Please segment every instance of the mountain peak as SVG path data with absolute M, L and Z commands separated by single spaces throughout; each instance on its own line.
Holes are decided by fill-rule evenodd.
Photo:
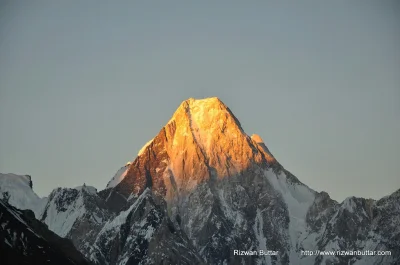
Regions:
M 207 98 L 204 98 L 200 99 L 190 98 L 181 103 L 183 104 L 185 101 L 187 104 L 194 105 L 205 105 L 203 104 L 210 105 L 221 105 L 225 106 L 225 104 L 217 97 L 211 97 Z
M 34 211 L 37 218 L 39 216 L 46 199 L 42 199 L 32 190 L 32 180 L 30 175 L 19 175 L 8 173 L 10 174 L 4 174 L 0 173 L 0 199 L 7 198 L 9 204 L 20 209 L 30 209 Z
M 220 120 L 224 121 L 228 119 L 232 120 L 234 125 L 236 125 L 243 132 L 240 123 L 227 106 L 217 97 L 209 97 L 211 98 L 198 99 L 190 98 L 182 102 L 178 108 L 173 115 L 171 119 L 168 123 L 178 120 L 182 118 L 188 119 L 192 125 L 199 125 L 202 127 L 208 127 L 214 122 Z
M 239 136 L 237 135 L 246 136 L 238 120 L 224 103 L 218 97 L 210 97 L 212 98 L 198 99 L 190 98 L 187 100 L 183 101 L 173 115 L 171 119 L 167 124 L 168 127 L 172 122 L 180 131 L 181 129 L 182 136 L 186 136 L 191 133 L 198 144 L 208 142 L 210 138 L 222 136 Z
M 238 120 L 227 106 L 217 96 L 212 98 L 198 99 L 190 98 L 182 102 L 169 121 L 161 130 L 158 135 L 145 145 L 140 151 L 137 158 L 127 170 L 120 184 L 121 194 L 128 196 L 132 191 L 136 194 L 140 193 L 147 187 L 151 186 L 165 196 L 168 191 L 179 189 L 188 191 L 194 189 L 198 184 L 210 179 L 219 179 L 236 175 L 249 169 L 254 165 L 264 165 L 271 164 L 276 162 L 265 146 L 258 141 L 259 137 L 255 140 L 251 139 L 243 130 Z

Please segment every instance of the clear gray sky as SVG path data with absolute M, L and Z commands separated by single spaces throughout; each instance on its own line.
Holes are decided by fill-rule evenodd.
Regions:
M 35 192 L 44 197 L 55 187 L 73 187 L 85 183 L 102 189 L 124 163 L 134 159 L 139 149 L 162 128 L 182 101 L 190 97 L 199 98 L 217 96 L 229 106 L 248 134 L 259 133 L 279 161 L 303 182 L 318 191 L 326 191 L 339 201 L 350 195 L 379 198 L 400 188 L 400 4 L 395 1 L 303 1 L 290 4 L 280 1 L 0 1 L 0 173 L 32 174 Z

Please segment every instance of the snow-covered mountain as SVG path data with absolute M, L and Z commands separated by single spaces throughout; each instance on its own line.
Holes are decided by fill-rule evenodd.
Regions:
M 72 243 L 68 240 L 60 237 L 48 230 L 46 226 L 35 218 L 33 212 L 29 210 L 19 210 L 0 199 L 0 263 L 3 265 L 25 265 L 36 264 L 69 265 L 89 265 L 90 263 L 80 252 L 76 250 Z
M 397 223 L 398 208 L 394 208 L 391 215 L 365 215 L 373 210 L 387 212 L 391 206 L 386 204 L 383 211 L 380 201 L 350 198 L 340 204 L 332 199 L 324 192 L 320 193 L 313 191 L 281 166 L 258 135 L 248 136 L 228 107 L 216 97 L 202 100 L 189 99 L 181 104 L 171 119 L 151 141 L 147 143 L 119 183 L 107 192 L 117 194 L 122 198 L 138 198 L 147 188 L 152 191 L 154 199 L 166 203 L 168 215 L 175 227 L 183 231 L 190 239 L 200 255 L 210 264 L 316 264 L 323 264 L 330 261 L 334 264 L 353 263 L 396 263 L 400 257 L 395 251 L 397 243 L 376 224 L 382 218 Z M 366 250 L 379 251 L 392 250 L 392 256 L 359 256 L 308 256 L 301 250 Z M 236 256 L 233 250 L 274 250 L 280 254 L 274 256 Z M 353 220 L 354 224 L 349 224 L 347 220 Z M 398 230 L 391 230 L 399 236 Z
M 46 198 L 41 198 L 33 191 L 32 186 L 33 184 L 30 176 L 28 175 L 4 174 L 0 173 L 0 199 L 7 199 L 8 203 L 17 208 L 23 210 L 28 209 L 32 210 L 37 218 L 41 215 L 47 200 Z
M 340 203 L 331 199 L 327 193 L 314 191 L 300 181 L 277 161 L 259 135 L 247 135 L 229 108 L 216 97 L 200 100 L 190 99 L 183 102 L 160 132 L 142 148 L 135 160 L 118 171 L 104 190 L 98 192 L 86 186 L 75 189 L 55 189 L 49 197 L 40 219 L 59 235 L 72 239 L 76 247 L 95 264 L 313 264 L 400 264 L 400 190 L 378 201 L 351 197 Z M 369 255 L 373 251 L 378 251 L 390 255 Z M 268 255 L 260 255 L 261 251 L 273 251 Z M 341 253 L 337 251 L 356 251 L 356 253 Z M 335 251 L 327 254 L 321 251 Z
M 129 201 L 129 208 L 119 213 L 115 218 L 111 218 L 103 227 L 99 233 L 89 253 L 86 253 L 89 258 L 97 264 L 189 264 L 203 264 L 203 261 L 186 235 L 178 228 L 174 226 L 167 214 L 165 204 L 155 201 L 153 193 L 150 189 L 147 189 L 133 200 Z
M 80 252 L 85 252 L 93 242 L 97 234 L 101 229 L 107 220 L 111 218 L 114 214 L 108 208 L 102 198 L 98 197 L 96 188 L 84 185 L 73 189 L 65 188 L 58 188 L 52 191 L 48 198 L 48 201 L 40 218 L 52 231 L 63 237 L 70 238 Z

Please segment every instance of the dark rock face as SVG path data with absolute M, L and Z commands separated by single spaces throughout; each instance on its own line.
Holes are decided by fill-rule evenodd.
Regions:
M 69 240 L 61 238 L 52 232 L 48 230 L 44 224 L 35 219 L 33 211 L 27 210 L 21 211 L 1 201 L 0 202 L 0 258 L 1 264 L 7 265 L 32 264 L 43 264 L 66 265 L 78 264 L 83 265 L 91 263 L 85 259 L 83 255 L 74 248 L 73 244 Z
M 139 197 L 133 197 L 128 200 L 124 199 L 122 204 L 117 206 L 118 210 L 108 207 L 104 198 L 104 192 L 100 195 L 87 188 L 80 189 L 56 189 L 51 194 L 42 217 L 43 222 L 47 223 L 49 227 L 72 241 L 76 247 L 80 251 L 95 264 L 204 264 L 202 260 L 185 234 L 174 226 L 167 214 L 167 210 L 165 202 L 156 197 L 151 190 L 147 189 Z M 106 199 L 111 197 L 110 192 Z
M 336 211 L 338 207 L 338 203 L 332 200 L 326 192 L 322 192 L 317 194 L 313 204 L 311 206 L 307 213 L 306 220 L 313 232 L 317 232 L 330 220 Z
M 288 213 L 284 203 L 280 200 L 280 196 L 271 186 L 266 179 L 249 171 L 234 177 L 214 182 L 210 181 L 200 185 L 188 196 L 179 196 L 170 203 L 172 220 L 179 216 L 180 223 L 176 222 L 176 226 L 180 227 L 192 240 L 208 264 L 221 264 L 225 263 L 232 264 L 255 264 L 264 261 L 264 257 L 256 256 L 234 256 L 234 250 L 275 250 L 281 252 L 280 261 L 284 263 L 289 261 L 289 248 L 285 231 L 288 227 L 289 222 Z M 269 240 L 264 240 L 267 236 Z
M 117 191 L 115 189 L 109 188 L 104 190 L 103 190 L 98 193 L 99 197 L 101 197 L 104 201 L 109 209 L 113 212 L 117 213 L 122 210 L 122 209 L 125 205 L 127 201 L 127 198 L 122 195 Z
M 400 222 L 399 191 L 378 201 L 367 199 L 351 197 L 339 204 L 330 199 L 326 193 L 321 193 L 317 198 L 315 202 L 308 212 L 307 219 L 307 224 L 314 232 L 319 233 L 320 237 L 317 243 L 318 249 L 324 250 L 324 249 L 360 251 L 361 253 L 367 251 L 390 251 L 392 255 L 346 255 L 318 256 L 315 260 L 317 264 L 325 264 L 322 262 L 330 262 L 330 264 L 398 264 L 400 260 L 399 249 Z
M 26 175 L 26 177 L 28 178 L 29 184 L 29 186 L 32 190 L 33 188 L 33 184 L 32 179 L 30 175 Z
M 156 204 L 151 191 L 147 189 L 137 198 L 131 201 L 130 206 L 127 210 L 123 211 L 115 218 L 106 223 L 98 235 L 94 246 L 89 255 L 95 263 L 100 264 L 203 264 L 203 262 L 184 233 L 175 227 L 168 217 L 166 212 L 166 208 Z
M 50 195 L 40 220 L 48 225 L 49 229 L 61 236 L 70 239 L 79 251 L 85 254 L 89 252 L 91 247 L 96 239 L 97 235 L 102 228 L 106 221 L 113 217 L 115 214 L 106 204 L 102 198 L 98 196 L 94 188 L 84 186 L 76 189 L 60 188 L 55 189 Z

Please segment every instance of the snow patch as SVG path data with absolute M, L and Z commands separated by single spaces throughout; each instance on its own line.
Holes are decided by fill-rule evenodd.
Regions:
M 32 190 L 31 186 L 31 181 L 30 177 L 25 175 L 7 174 L 0 174 L 0 199 L 4 199 L 3 198 L 7 192 L 9 196 L 8 203 L 13 206 L 19 209 L 24 210 L 28 209 L 32 210 L 38 219 L 44 209 L 44 207 L 47 201 L 47 198 L 41 198 Z
M 264 226 L 264 222 L 260 209 L 257 208 L 257 212 L 255 220 L 254 228 L 254 232 L 258 242 L 258 249 L 256 250 L 262 250 L 267 251 L 267 240 L 264 234 L 263 228 Z M 271 264 L 271 261 L 270 256 L 263 256 L 259 261 L 258 259 L 258 264 Z
M 148 240 L 150 240 L 153 235 L 153 234 L 155 231 L 154 227 L 150 226 L 149 226 L 146 231 L 144 238 Z
M 353 199 L 353 197 L 348 197 L 350 198 L 347 198 L 343 201 L 342 206 L 344 208 L 350 212 L 350 213 L 354 213 L 354 209 L 356 208 L 356 205 Z
M 127 217 L 132 210 L 137 207 L 138 204 L 146 197 L 148 192 L 150 192 L 151 191 L 147 188 L 139 197 L 129 208 L 128 210 L 120 212 L 121 213 L 112 220 L 107 222 L 103 227 L 99 234 L 99 236 L 107 231 L 115 229 L 118 227 L 119 227 L 125 223 Z
M 125 177 L 129 168 L 130 164 L 128 166 L 128 164 L 120 168 L 114 176 L 109 182 L 106 187 L 107 188 L 111 188 L 117 186 Z
M 56 201 L 60 200 L 64 192 L 69 192 L 66 189 L 56 193 L 52 200 L 48 203 L 46 207 L 45 218 L 44 223 L 48 224 L 48 228 L 60 236 L 64 238 L 68 234 L 76 220 L 82 216 L 86 213 L 82 194 L 78 194 L 78 198 L 74 199 L 72 203 L 68 205 L 64 205 L 64 210 L 59 210 L 56 204 Z
M 139 150 L 138 155 L 139 156 L 144 152 L 147 147 L 151 144 L 154 138 L 149 141 Z
M 291 246 L 290 261 L 294 263 L 300 263 L 298 252 L 299 247 L 297 243 L 305 239 L 307 232 L 306 214 L 313 203 L 315 198 L 314 192 L 305 185 L 295 184 L 288 182 L 286 174 L 282 172 L 278 175 L 269 170 L 264 173 L 274 189 L 281 193 L 283 199 L 287 206 L 290 220 L 289 225 L 289 235 L 292 247 Z

